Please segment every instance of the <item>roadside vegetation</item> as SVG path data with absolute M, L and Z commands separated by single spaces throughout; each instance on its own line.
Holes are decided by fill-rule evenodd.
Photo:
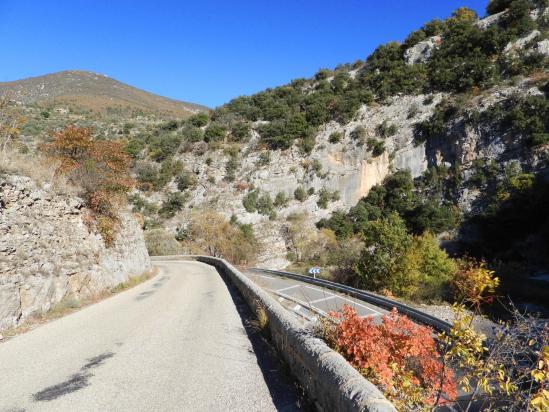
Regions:
M 549 406 L 549 325 L 536 317 L 526 316 L 512 308 L 509 320 L 496 326 L 490 339 L 473 328 L 473 318 L 480 315 L 480 306 L 493 302 L 499 280 L 485 267 L 473 269 L 474 276 L 463 276 L 455 280 L 455 287 L 461 294 L 459 302 L 453 306 L 455 317 L 451 330 L 436 336 L 430 328 L 418 325 L 394 310 L 377 323 L 371 317 L 361 318 L 350 306 L 331 314 L 331 318 L 321 322 L 318 332 L 332 348 L 338 351 L 368 379 L 380 387 L 398 410 L 432 410 L 437 407 L 448 407 L 452 410 L 463 411 L 480 408 L 484 410 L 546 411 Z M 458 396 L 458 390 L 463 392 Z

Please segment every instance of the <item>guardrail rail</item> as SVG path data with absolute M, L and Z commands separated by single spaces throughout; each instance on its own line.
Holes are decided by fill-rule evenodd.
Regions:
M 339 292 L 344 293 L 360 300 L 388 310 L 396 308 L 399 313 L 404 314 L 416 322 L 429 326 L 440 332 L 449 332 L 451 328 L 450 324 L 440 319 L 416 309 L 397 301 L 377 295 L 373 293 L 334 282 L 302 275 L 290 272 L 257 268 L 253 268 L 249 271 L 264 273 L 289 278 L 303 282 L 312 284 L 330 289 Z

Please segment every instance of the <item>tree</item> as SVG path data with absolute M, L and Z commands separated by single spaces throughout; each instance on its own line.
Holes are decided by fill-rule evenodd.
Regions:
M 215 211 L 208 209 L 204 209 L 196 212 L 192 214 L 186 232 L 187 234 L 185 244 L 188 245 L 192 252 L 198 254 L 207 254 L 217 257 L 222 257 L 235 264 L 248 263 L 252 263 L 261 249 L 261 245 L 254 236 L 252 227 L 248 225 L 232 224 L 227 221 L 224 216 Z
M 99 141 L 93 139 L 91 129 L 68 126 L 61 131 L 54 133 L 52 137 L 52 142 L 44 146 L 48 154 L 58 161 L 57 173 L 66 175 L 71 182 L 82 189 L 82 194 L 89 209 L 93 212 L 98 229 L 107 245 L 111 245 L 114 240 L 114 236 L 118 222 L 117 208 L 128 200 L 126 196 L 135 183 L 129 174 L 131 159 L 126 152 L 123 142 Z
M 410 278 L 411 273 L 402 273 L 403 261 L 412 243 L 412 237 L 407 233 L 405 224 L 398 214 L 393 212 L 385 218 L 370 222 L 361 237 L 364 243 L 364 249 L 357 267 L 357 274 L 361 280 L 363 287 L 378 290 L 387 289 L 400 295 L 406 295 L 418 280 Z

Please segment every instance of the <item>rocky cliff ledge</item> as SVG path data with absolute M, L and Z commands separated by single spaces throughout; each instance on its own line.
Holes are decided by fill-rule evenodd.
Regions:
M 65 298 L 77 298 L 88 297 L 98 294 L 150 269 L 150 263 L 140 226 L 131 215 L 122 213 L 120 230 L 113 245 L 107 249 L 100 235 L 89 229 L 85 222 L 86 211 L 81 200 L 75 197 L 56 193 L 47 185 L 40 187 L 27 177 L 15 176 L 2 176 L 0 180 L 0 330 L 16 326 L 33 314 L 47 311 L 55 304 Z

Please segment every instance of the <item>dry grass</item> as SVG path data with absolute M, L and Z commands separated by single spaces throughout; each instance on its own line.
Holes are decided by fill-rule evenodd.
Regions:
M 55 174 L 56 164 L 51 160 L 42 156 L 36 155 L 33 156 L 20 154 L 12 149 L 7 149 L 7 151 L 0 154 L 0 175 L 7 174 L 22 175 L 30 178 L 41 187 L 45 184 L 50 184 L 55 192 L 62 194 L 69 194 L 73 195 L 78 193 L 78 188 L 67 181 L 66 177 Z
M 250 321 L 251 326 L 254 331 L 267 335 L 268 331 L 269 321 L 266 309 L 260 302 L 256 302 L 256 306 L 255 311 L 256 318 Z
M 65 297 L 60 301 L 53 305 L 47 312 L 35 314 L 28 318 L 19 326 L 5 330 L 0 334 L 3 338 L 0 343 L 4 342 L 18 335 L 25 333 L 53 320 L 60 318 L 77 311 L 85 307 L 103 300 L 109 297 L 136 286 L 152 278 L 158 274 L 158 269 L 154 268 L 142 274 L 131 278 L 127 281 L 121 283 L 110 290 L 106 290 L 101 293 L 81 299 L 69 295 Z

